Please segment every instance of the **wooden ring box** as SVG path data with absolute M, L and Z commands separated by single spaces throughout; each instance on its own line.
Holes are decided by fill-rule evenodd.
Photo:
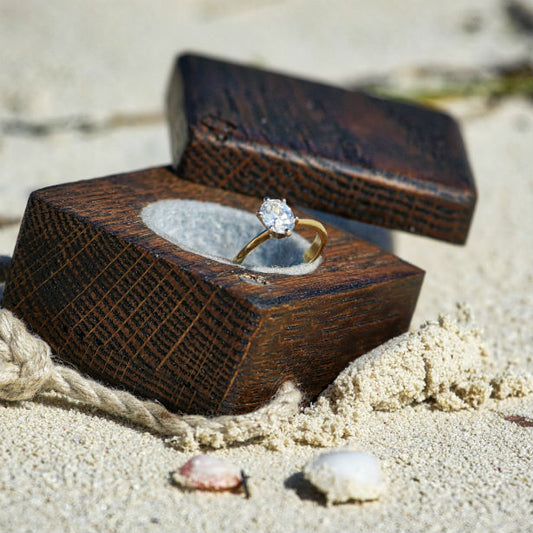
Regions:
M 440 113 L 198 56 L 184 56 L 177 62 L 169 88 L 169 116 L 175 169 L 162 167 L 55 186 L 31 193 L 2 301 L 52 346 L 55 354 L 95 378 L 163 403 L 172 410 L 209 415 L 248 412 L 268 402 L 283 381 L 293 380 L 313 400 L 351 360 L 408 329 L 423 278 L 424 271 L 340 229 L 328 224 L 329 240 L 320 265 L 310 274 L 261 273 L 186 250 L 148 228 L 139 215 L 146 206 L 164 199 L 194 199 L 255 212 L 263 195 L 288 198 L 289 203 L 323 210 L 391 228 L 407 229 L 453 242 L 465 241 L 475 202 L 475 189 L 456 122 Z

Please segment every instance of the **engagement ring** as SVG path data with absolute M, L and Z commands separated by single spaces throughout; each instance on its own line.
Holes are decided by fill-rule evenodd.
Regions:
M 324 226 L 318 221 L 311 219 L 300 219 L 295 217 L 290 207 L 287 205 L 285 200 L 265 198 L 257 214 L 258 218 L 267 229 L 258 235 L 239 251 L 233 260 L 234 263 L 241 264 L 248 255 L 257 247 L 271 238 L 279 239 L 289 237 L 294 229 L 299 228 L 308 228 L 313 230 L 317 233 L 313 242 L 307 251 L 303 255 L 303 262 L 312 263 L 320 256 L 327 241 L 327 232 Z

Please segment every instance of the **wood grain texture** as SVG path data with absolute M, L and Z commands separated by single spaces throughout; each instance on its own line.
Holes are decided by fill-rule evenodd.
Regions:
M 6 280 L 11 264 L 11 257 L 7 256 L 0 256 L 0 283 L 4 282 Z
M 296 380 L 311 399 L 321 392 L 352 359 L 407 329 L 415 306 L 424 272 L 377 248 L 331 226 L 323 263 L 312 274 L 301 276 L 262 274 L 258 277 L 246 268 L 220 263 L 183 250 L 146 228 L 138 214 L 151 202 L 166 199 L 185 198 L 217 202 L 255 212 L 260 200 L 179 179 L 169 168 L 159 167 L 132 173 L 50 187 L 33 193 L 29 199 L 5 290 L 4 305 L 26 321 L 32 329 L 50 343 L 55 354 L 91 376 L 144 397 L 157 399 L 173 410 L 205 414 L 240 413 L 250 411 L 267 402 L 285 380 Z
M 456 243 L 465 242 L 476 202 L 476 190 L 458 126 L 448 115 L 421 107 L 373 97 L 361 92 L 351 91 L 194 55 L 186 55 L 177 59 L 168 90 L 168 112 L 174 164 L 182 178 L 254 196 L 288 197 L 295 204 L 332 213 L 387 228 L 400 229 Z

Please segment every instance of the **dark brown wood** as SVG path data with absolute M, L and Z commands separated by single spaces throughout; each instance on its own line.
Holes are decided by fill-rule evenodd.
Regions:
M 170 168 L 162 167 L 131 173 L 56 186 L 34 192 L 29 200 L 5 290 L 4 303 L 50 344 L 57 355 L 89 375 L 142 396 L 157 399 L 171 409 L 204 414 L 240 413 L 250 411 L 267 402 L 285 380 L 296 380 L 311 399 L 321 392 L 352 359 L 408 329 L 423 277 L 423 271 L 331 226 L 323 263 L 311 274 L 300 276 L 265 274 L 258 276 L 247 269 L 211 260 L 183 250 L 149 230 L 138 216 L 143 207 L 154 201 L 173 198 L 199 199 L 255 211 L 260 200 L 178 179 Z
M 6 280 L 11 264 L 11 257 L 7 256 L 0 256 L 0 283 L 4 282 Z
M 295 204 L 332 213 L 387 228 L 400 229 L 456 243 L 463 243 L 466 239 L 476 200 L 476 190 L 458 126 L 450 116 L 426 108 L 374 97 L 358 91 L 351 91 L 194 55 L 185 55 L 176 62 L 168 91 L 168 112 L 174 164 L 181 178 L 254 196 L 288 197 Z

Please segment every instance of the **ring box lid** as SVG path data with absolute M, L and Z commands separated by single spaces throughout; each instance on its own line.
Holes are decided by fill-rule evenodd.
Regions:
M 183 55 L 176 60 L 168 89 L 168 117 L 171 136 L 173 164 L 180 178 L 258 197 L 267 196 L 285 198 L 291 203 L 391 229 L 399 229 L 459 244 L 466 240 L 476 201 L 476 189 L 458 125 L 449 115 L 423 107 L 375 97 L 359 91 L 352 91 L 197 55 Z

